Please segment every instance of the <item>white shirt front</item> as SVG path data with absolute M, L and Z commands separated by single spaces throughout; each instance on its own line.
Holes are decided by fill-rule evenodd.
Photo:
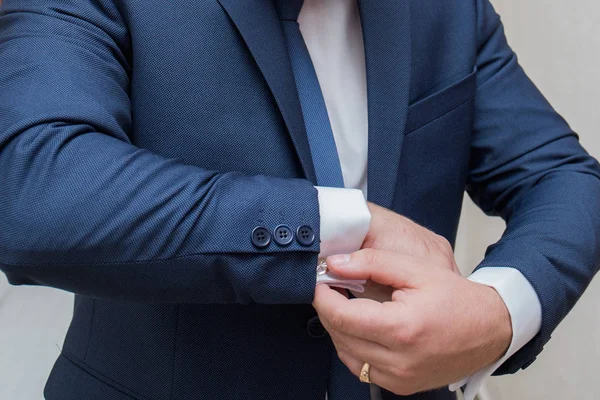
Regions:
M 328 188 L 318 188 L 321 217 L 321 256 L 348 253 L 358 250 L 368 230 L 370 218 L 365 203 L 367 186 L 368 126 L 367 84 L 363 38 L 357 0 L 305 0 L 299 19 L 300 28 L 313 62 L 325 101 L 341 165 L 342 173 L 346 189 Z M 473 400 L 483 380 L 490 375 L 505 361 L 534 337 L 539 331 L 541 324 L 541 305 L 536 293 L 530 283 L 518 270 L 510 268 L 483 268 L 471 275 L 469 279 L 495 288 L 503 300 L 510 314 L 513 331 L 513 339 L 508 351 L 499 361 L 474 375 L 449 387 L 453 390 L 466 384 L 465 400 Z M 319 279 L 319 283 L 328 283 L 327 279 Z
M 325 101 L 339 156 L 345 187 L 359 189 L 366 194 L 367 186 L 368 123 L 367 88 L 364 45 L 357 2 L 345 0 L 306 0 L 299 17 L 300 28 L 312 59 Z

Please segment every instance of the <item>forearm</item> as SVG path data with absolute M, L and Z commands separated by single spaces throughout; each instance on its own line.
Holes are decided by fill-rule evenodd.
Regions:
M 600 194 L 600 180 L 595 175 L 566 171 L 560 171 L 546 175 L 527 193 L 512 212 L 503 239 L 489 248 L 485 259 L 478 268 L 509 267 L 517 269 L 531 283 L 539 298 L 543 315 L 541 329 L 537 336 L 497 370 L 496 374 L 511 373 L 532 362 L 550 338 L 552 332 L 576 303 L 600 266 L 600 211 L 596 205 Z
M 599 261 L 600 209 L 596 206 L 600 191 L 600 165 L 579 144 L 577 136 L 562 117 L 556 112 L 524 72 L 507 42 L 500 18 L 494 10 L 489 0 L 478 0 L 478 54 L 477 58 L 478 76 L 470 166 L 467 190 L 477 205 L 487 214 L 501 216 L 507 223 L 507 229 L 500 241 L 488 249 L 486 256 L 478 269 L 503 267 L 516 269 L 531 285 L 540 301 L 542 312 L 541 329 L 537 336 L 506 362 L 497 373 L 513 372 L 531 363 L 549 339 L 551 333 L 575 303 L 597 270 Z
M 44 284 L 89 295 L 160 301 L 229 302 L 311 302 L 318 245 L 319 218 L 317 192 L 308 181 L 235 174 L 220 174 L 168 160 L 103 134 L 85 131 L 86 127 L 55 127 L 45 125 L 22 132 L 4 146 L 0 154 L 0 170 L 5 171 L 6 182 L 0 188 L 0 212 L 3 228 L 0 233 L 0 263 L 13 282 Z M 310 246 L 303 246 L 295 242 L 285 248 L 273 243 L 263 249 L 252 245 L 251 238 L 253 227 L 263 226 L 272 231 L 279 223 L 294 227 L 307 224 L 316 231 L 317 240 Z M 65 137 L 63 142 L 51 141 L 51 137 Z

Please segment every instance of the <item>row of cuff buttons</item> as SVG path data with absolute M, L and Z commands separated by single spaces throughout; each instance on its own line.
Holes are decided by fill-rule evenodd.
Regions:
M 251 235 L 252 243 L 258 248 L 265 248 L 270 244 L 272 239 L 280 246 L 286 246 L 292 243 L 294 236 L 293 232 L 287 225 L 280 225 L 275 228 L 272 236 L 270 231 L 267 228 L 260 226 L 254 228 Z M 296 239 L 300 245 L 308 247 L 314 244 L 315 238 L 314 230 L 310 226 L 302 225 L 296 231 Z
M 268 246 L 273 238 L 276 243 L 281 246 L 286 246 L 292 243 L 294 236 L 293 232 L 287 225 L 280 225 L 275 228 L 272 236 L 270 231 L 266 228 L 261 226 L 255 227 L 252 232 L 252 243 L 259 248 L 264 248 Z M 310 226 L 302 225 L 296 231 L 296 238 L 299 244 L 303 246 L 311 246 L 315 240 L 315 235 L 313 230 Z M 309 335 L 314 338 L 323 338 L 327 333 L 318 316 L 309 319 L 306 329 Z

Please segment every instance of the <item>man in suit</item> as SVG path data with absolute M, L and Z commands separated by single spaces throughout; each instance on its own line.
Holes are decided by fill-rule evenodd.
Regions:
M 487 374 L 514 372 L 530 365 L 597 271 L 600 258 L 600 166 L 579 144 L 576 136 L 525 75 L 505 39 L 502 24 L 488 0 L 457 2 L 402 0 L 203 0 L 199 1 L 4 0 L 0 15 L 0 265 L 12 284 L 47 285 L 76 293 L 75 308 L 68 335 L 45 389 L 46 399 L 301 399 L 362 400 L 371 398 L 451 399 L 451 390 L 464 385 L 470 398 Z M 452 250 L 465 189 L 486 213 L 502 216 L 508 223 L 504 237 L 489 249 L 477 271 L 467 279 L 457 274 Z M 361 298 L 349 300 L 342 289 L 351 289 Z

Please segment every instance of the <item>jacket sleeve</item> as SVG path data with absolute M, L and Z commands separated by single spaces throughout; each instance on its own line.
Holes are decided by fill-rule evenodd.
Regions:
M 131 144 L 128 136 L 132 129 L 129 89 L 129 38 L 126 26 L 112 0 L 5 0 L 0 13 L 0 265 L 12 284 L 46 285 L 94 297 L 153 302 L 218 303 L 310 303 L 313 299 L 319 243 L 319 212 L 317 191 L 309 181 L 209 171 L 159 156 Z M 308 248 L 295 243 L 283 248 L 272 243 L 262 250 L 252 245 L 252 229 L 261 225 L 271 230 L 281 223 L 292 227 L 311 226 L 317 238 Z
M 485 259 L 478 267 L 512 267 L 520 271 L 530 282 L 538 295 L 542 308 L 542 327 L 537 336 L 500 367 L 496 374 L 512 373 L 529 365 L 541 351 L 553 331 L 578 300 L 600 266 L 600 168 L 597 161 L 580 146 L 577 136 L 568 125 L 552 108 L 520 67 L 515 55 L 507 43 L 501 22 L 488 0 L 478 0 L 478 33 L 479 49 L 477 61 L 478 71 L 474 133 L 468 191 L 475 202 L 488 214 L 501 216 L 508 225 L 500 241 L 488 248 Z

